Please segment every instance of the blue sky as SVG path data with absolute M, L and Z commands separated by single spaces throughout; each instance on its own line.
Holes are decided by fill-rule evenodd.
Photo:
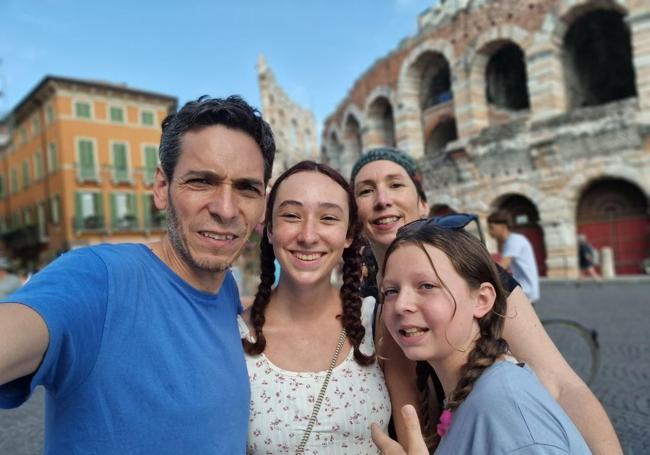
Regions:
M 0 101 L 0 113 L 12 109 L 46 74 L 107 81 L 176 96 L 183 103 L 204 94 L 222 96 L 238 93 L 255 105 L 259 105 L 259 92 L 255 67 L 258 54 L 263 53 L 279 82 L 294 100 L 313 110 L 319 123 L 332 112 L 359 75 L 377 59 L 396 47 L 400 40 L 417 32 L 417 15 L 434 4 L 435 0 L 290 0 L 188 1 L 183 2 L 139 0 L 0 0 L 0 87 L 6 94 Z

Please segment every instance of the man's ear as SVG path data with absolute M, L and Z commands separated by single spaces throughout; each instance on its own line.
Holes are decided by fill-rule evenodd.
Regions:
M 169 182 L 166 177 L 161 167 L 159 165 L 156 170 L 153 187 L 153 195 L 155 207 L 159 210 L 163 210 L 167 208 L 168 203 L 169 187 Z
M 474 309 L 473 314 L 475 318 L 480 319 L 492 309 L 494 305 L 496 297 L 496 292 L 494 287 L 491 283 L 483 282 L 476 293 L 476 301 L 474 305 Z

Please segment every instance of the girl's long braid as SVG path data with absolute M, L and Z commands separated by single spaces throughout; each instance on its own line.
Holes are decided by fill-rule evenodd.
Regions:
M 261 280 L 250 311 L 250 320 L 254 333 L 255 341 L 251 342 L 245 338 L 242 340 L 245 353 L 252 355 L 259 355 L 264 351 L 266 344 L 266 340 L 263 333 L 263 326 L 265 322 L 265 310 L 270 300 L 272 288 L 275 280 L 275 257 L 272 246 L 269 242 L 267 233 L 267 229 L 265 226 L 260 244 L 261 254 Z
M 436 447 L 437 441 L 437 436 L 435 432 L 430 430 L 434 427 L 438 417 L 431 414 L 431 401 L 434 398 L 430 392 L 429 377 L 435 382 L 437 378 L 433 369 L 426 361 L 418 361 L 416 364 L 416 386 L 418 394 L 419 415 L 423 438 L 426 445 L 430 451 Z M 442 404 L 438 407 L 442 409 Z
M 343 312 L 341 322 L 346 331 L 348 339 L 353 347 L 354 357 L 356 361 L 359 365 L 367 366 L 373 363 L 375 359 L 375 354 L 367 355 L 363 354 L 359 349 L 365 335 L 365 329 L 362 323 L 361 316 L 362 299 L 360 291 L 361 277 L 362 273 L 361 268 L 361 257 L 360 252 L 361 242 L 355 232 L 353 240 L 349 247 L 344 250 L 343 255 L 343 283 L 340 290 Z
M 495 363 L 495 361 L 505 354 L 508 348 L 506 342 L 501 336 L 503 324 L 503 318 L 492 311 L 490 314 L 478 320 L 480 331 L 480 336 L 476 342 L 474 347 L 469 353 L 467 362 L 461 369 L 460 379 L 456 387 L 450 395 L 448 399 L 446 408 L 453 412 L 466 398 L 472 390 L 476 381 L 481 375 L 483 371 Z

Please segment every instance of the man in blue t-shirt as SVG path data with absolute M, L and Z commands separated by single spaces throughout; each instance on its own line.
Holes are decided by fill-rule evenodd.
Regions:
M 253 108 L 240 98 L 214 99 L 203 97 L 189 103 L 163 121 L 158 166 L 153 191 L 156 207 L 167 211 L 168 230 L 160 241 L 149 244 L 102 245 L 70 251 L 32 278 L 28 284 L 0 304 L 0 407 L 10 408 L 21 405 L 39 384 L 46 388 L 45 454 L 119 454 L 245 453 L 250 390 L 236 318 L 241 309 L 237 288 L 229 268 L 264 215 L 265 189 L 272 169 L 275 147 L 270 127 Z
M 539 285 L 539 277 L 536 260 L 532 246 L 526 237 L 520 234 L 511 231 L 511 219 L 509 213 L 500 210 L 491 214 L 488 218 L 488 231 L 491 237 L 495 238 L 500 246 L 501 259 L 499 263 L 504 269 L 511 269 L 513 277 L 518 281 L 529 300 L 534 303 L 540 298 Z

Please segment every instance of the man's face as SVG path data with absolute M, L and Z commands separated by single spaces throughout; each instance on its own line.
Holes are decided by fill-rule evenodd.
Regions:
M 505 225 L 501 224 L 493 223 L 488 223 L 488 232 L 491 237 L 497 240 L 504 240 L 505 238 Z
M 257 143 L 246 133 L 220 125 L 216 125 L 189 132 L 182 137 L 180 154 L 171 182 L 167 180 L 161 170 L 157 171 L 155 194 L 157 207 L 168 211 L 168 234 L 175 253 L 182 262 L 181 266 L 193 272 L 224 272 L 239 255 L 253 229 L 263 218 L 265 201 L 264 164 L 261 150 Z

